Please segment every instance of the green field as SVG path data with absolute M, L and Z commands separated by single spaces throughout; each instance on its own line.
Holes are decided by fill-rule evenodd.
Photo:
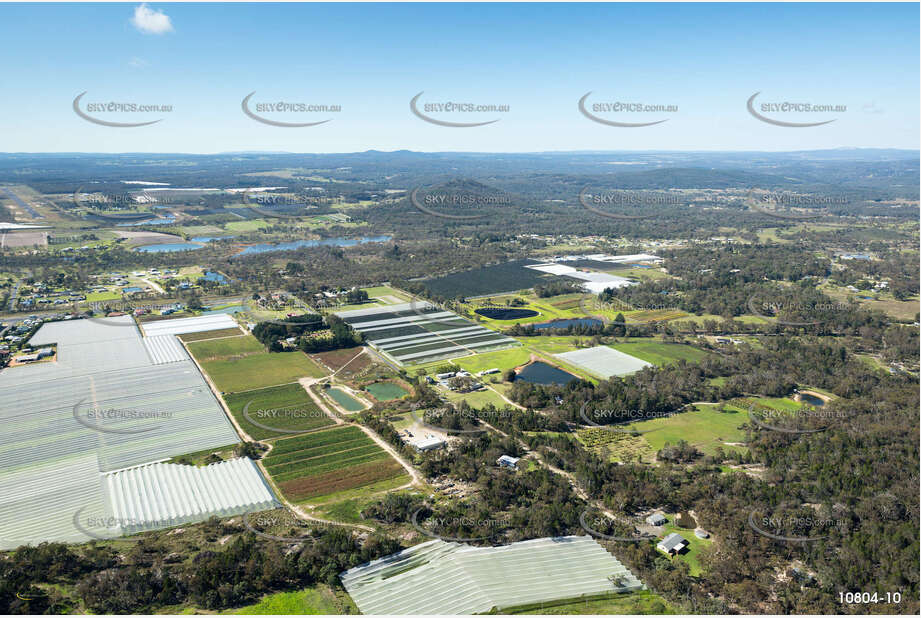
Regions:
M 654 340 L 646 340 L 614 344 L 609 347 L 659 366 L 683 359 L 689 362 L 696 362 L 705 358 L 708 353 L 688 345 L 667 343 Z
M 674 445 L 681 439 L 696 447 L 703 453 L 709 455 L 715 454 L 717 447 L 722 447 L 724 451 L 737 450 L 744 450 L 744 447 L 726 445 L 727 442 L 736 443 L 745 441 L 745 432 L 738 427 L 749 420 L 746 413 L 733 407 L 727 406 L 727 412 L 718 412 L 715 404 L 698 404 L 693 411 L 681 413 L 667 418 L 660 418 L 629 424 L 624 427 L 643 432 L 642 437 L 654 451 L 660 450 L 667 442 Z
M 218 338 L 188 343 L 189 352 L 200 362 L 205 360 L 224 359 L 237 356 L 244 356 L 252 354 L 265 352 L 264 346 L 254 337 L 250 335 L 243 335 L 235 337 Z
M 228 395 L 224 399 L 240 426 L 255 440 L 291 435 L 295 431 L 307 431 L 331 425 L 335 422 L 316 405 L 300 384 L 294 383 Z M 244 416 L 243 411 L 249 403 L 247 415 L 265 428 L 255 424 Z
M 467 393 L 446 392 L 446 397 L 451 402 L 465 401 L 472 407 L 478 409 L 490 404 L 498 408 L 502 408 L 508 405 L 497 393 L 489 389 Z M 498 373 L 488 377 L 501 377 Z
M 397 384 L 390 382 L 378 382 L 364 386 L 364 388 L 379 401 L 388 401 L 398 399 L 409 394 L 404 388 Z
M 253 219 L 255 220 L 237 221 L 228 222 L 225 227 L 226 231 L 238 232 L 247 232 L 256 231 L 269 225 L 267 222 L 261 219 Z
M 228 358 L 202 361 L 201 365 L 221 392 L 238 392 L 294 382 L 303 377 L 322 377 L 325 373 L 304 354 L 299 352 L 268 353 L 264 352 L 236 358 Z
M 525 347 L 515 347 L 508 349 L 484 353 L 451 360 L 454 364 L 467 371 L 474 374 L 488 369 L 497 368 L 504 371 L 527 363 L 531 354 Z
M 122 296 L 121 293 L 113 291 L 109 291 L 105 292 L 91 292 L 86 294 L 86 302 L 92 302 L 116 300 L 120 300 Z
M 317 586 L 292 592 L 284 592 L 267 595 L 258 603 L 222 613 L 240 615 L 321 615 L 358 614 L 358 610 L 347 593 L 319 583 Z
M 350 425 L 274 441 L 272 452 L 264 459 L 266 469 L 283 494 L 293 502 L 322 499 L 331 500 L 337 494 L 358 488 L 362 488 L 405 475 L 404 469 L 358 427 Z

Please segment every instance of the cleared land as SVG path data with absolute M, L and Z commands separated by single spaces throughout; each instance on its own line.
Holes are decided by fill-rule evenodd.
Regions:
M 222 392 L 239 392 L 295 382 L 302 377 L 321 377 L 325 373 L 302 352 L 267 353 L 259 341 L 249 335 L 192 342 L 188 344 L 188 348 Z
M 264 346 L 254 337 L 247 335 L 222 338 L 193 342 L 188 344 L 188 349 L 198 361 L 242 356 L 258 353 L 265 352 Z
M 178 336 L 182 341 L 188 343 L 202 340 L 241 335 L 241 332 L 239 328 L 226 328 L 217 330 L 183 334 Z
M 295 502 L 329 496 L 344 491 L 366 486 L 405 474 L 402 466 L 358 428 L 353 426 L 346 426 L 279 440 L 274 443 L 273 449 L 264 462 L 267 470 L 282 492 L 288 499 Z
M 325 373 L 302 352 L 270 353 L 264 352 L 241 357 L 201 361 L 201 365 L 221 392 L 240 392 L 294 382 L 303 377 L 322 377 Z
M 682 439 L 696 447 L 705 454 L 715 454 L 717 447 L 722 447 L 724 451 L 742 449 L 726 444 L 744 442 L 746 438 L 745 432 L 738 427 L 749 421 L 747 414 L 732 406 L 726 406 L 726 412 L 719 412 L 716 405 L 706 404 L 697 404 L 694 411 L 682 413 L 666 418 L 658 418 L 631 424 L 625 427 L 644 432 L 642 436 L 653 451 L 659 451 L 667 442 L 673 445 Z
M 344 591 L 336 591 L 323 583 L 316 586 L 292 592 L 284 592 L 267 595 L 258 603 L 222 613 L 240 615 L 327 615 L 358 614 L 358 609 Z
M 340 349 L 331 351 L 311 354 L 310 356 L 314 358 L 333 371 L 337 373 L 337 377 L 344 380 L 348 380 L 361 373 L 372 364 L 372 358 L 368 353 L 357 356 L 364 348 L 356 346 L 356 347 Z
M 335 422 L 316 405 L 300 384 L 293 383 L 262 389 L 227 395 L 225 400 L 236 420 L 247 433 L 256 440 L 289 435 L 298 431 L 307 431 L 331 425 Z M 242 413 L 247 409 L 247 414 Z
M 472 356 L 456 359 L 452 362 L 458 366 L 472 373 L 476 373 L 490 369 L 497 368 L 502 371 L 523 365 L 527 363 L 530 357 L 530 352 L 524 348 L 512 348 L 510 349 L 483 353 Z
M 706 352 L 685 344 L 667 343 L 654 340 L 647 340 L 614 344 L 609 346 L 614 349 L 659 366 L 683 359 L 689 362 L 698 362 L 707 356 Z

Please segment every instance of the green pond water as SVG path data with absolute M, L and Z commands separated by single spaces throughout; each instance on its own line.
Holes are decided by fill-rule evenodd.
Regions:
M 331 388 L 326 391 L 328 395 L 348 412 L 354 412 L 362 410 L 364 406 L 346 392 L 338 388 Z
M 367 391 L 380 401 L 387 401 L 400 398 L 408 394 L 406 390 L 396 384 L 388 382 L 381 382 L 366 386 Z

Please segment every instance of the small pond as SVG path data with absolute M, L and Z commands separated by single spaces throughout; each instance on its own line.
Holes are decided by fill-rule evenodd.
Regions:
M 805 393 L 800 393 L 799 398 L 800 402 L 814 407 L 819 407 L 825 404 L 824 400 L 811 394 Z
M 348 412 L 356 412 L 361 410 L 365 407 L 358 401 L 342 389 L 333 387 L 326 390 L 328 395 Z
M 538 316 L 538 312 L 530 309 L 508 308 L 491 307 L 476 309 L 475 313 L 487 318 L 501 320 L 511 320 L 528 318 Z
M 392 236 L 375 236 L 371 237 L 364 237 L 356 239 L 337 238 L 318 240 L 303 240 L 273 244 L 259 244 L 250 246 L 237 253 L 235 257 L 278 251 L 286 251 L 299 249 L 308 247 L 331 246 L 347 247 L 362 244 L 376 242 L 385 242 L 390 240 Z
M 379 401 L 388 401 L 400 398 L 409 394 L 407 391 L 397 384 L 390 382 L 379 382 L 365 386 L 365 389 Z
M 545 363 L 538 361 L 525 366 L 516 376 L 516 380 L 521 380 L 532 383 L 545 385 L 554 384 L 558 384 L 563 385 L 580 378 L 576 376 Z

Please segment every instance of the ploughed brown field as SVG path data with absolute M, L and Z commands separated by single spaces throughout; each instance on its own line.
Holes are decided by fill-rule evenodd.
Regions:
M 348 363 L 348 367 L 340 375 L 344 376 L 353 375 L 361 371 L 371 365 L 371 358 L 368 354 L 363 354 L 357 358 L 353 359 L 363 348 L 359 346 L 355 347 L 311 354 L 315 358 L 319 360 L 334 371 L 337 371 Z
M 403 472 L 402 465 L 391 459 L 370 462 L 323 474 L 293 480 L 282 483 L 278 486 L 287 498 L 295 502 L 315 497 L 328 495 L 355 488 L 370 485 L 376 482 L 396 477 Z

